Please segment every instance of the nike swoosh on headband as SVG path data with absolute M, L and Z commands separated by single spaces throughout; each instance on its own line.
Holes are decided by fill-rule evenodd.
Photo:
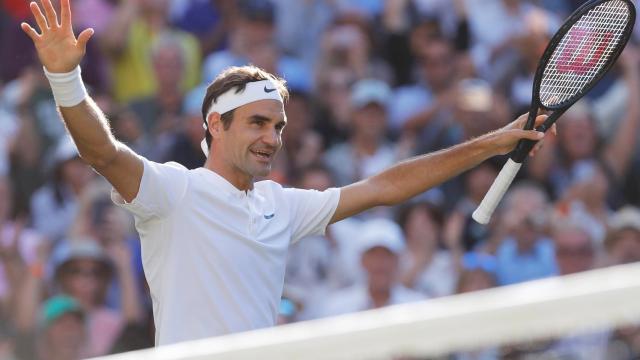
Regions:
M 266 220 L 273 218 L 275 215 L 275 213 L 274 213 L 267 215 L 263 215 L 265 219 L 268 219 Z
M 268 93 L 272 92 L 276 90 L 275 88 L 271 89 L 268 89 L 266 85 L 264 86 L 264 90 L 267 94 Z

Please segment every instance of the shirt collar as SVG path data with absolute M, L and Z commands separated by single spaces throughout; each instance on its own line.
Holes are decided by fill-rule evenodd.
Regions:
M 225 178 L 220 175 L 214 171 L 203 167 L 201 167 L 196 169 L 197 172 L 219 187 L 219 189 L 231 195 L 239 197 L 248 196 L 252 196 L 254 191 L 253 189 L 245 191 L 239 189 L 232 184 Z

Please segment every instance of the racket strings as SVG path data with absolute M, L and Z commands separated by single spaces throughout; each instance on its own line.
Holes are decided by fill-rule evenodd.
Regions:
M 553 53 L 543 73 L 540 89 L 540 101 L 544 107 L 555 106 L 564 102 L 581 92 L 599 73 L 602 68 L 607 65 L 612 56 L 620 45 L 630 18 L 630 10 L 624 1 L 612 0 L 595 7 L 580 18 L 563 37 Z

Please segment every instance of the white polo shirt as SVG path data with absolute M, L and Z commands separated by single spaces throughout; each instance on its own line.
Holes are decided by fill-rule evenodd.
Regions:
M 189 170 L 176 163 L 160 164 L 143 159 L 144 170 L 137 198 L 127 204 L 116 191 L 112 191 L 113 202 L 134 213 L 136 227 L 141 237 L 143 267 L 151 292 L 156 330 L 156 346 L 272 326 L 276 323 L 277 311 L 283 287 L 287 252 L 289 245 L 305 236 L 323 234 L 338 204 L 340 190 L 335 188 L 321 192 L 312 190 L 290 189 L 271 181 L 256 182 L 252 191 L 242 192 L 216 173 L 204 168 Z

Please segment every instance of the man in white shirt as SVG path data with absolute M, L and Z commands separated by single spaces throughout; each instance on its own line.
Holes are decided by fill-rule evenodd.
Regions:
M 113 185 L 113 199 L 134 214 L 138 231 L 141 237 L 145 274 L 150 285 L 156 329 L 156 344 L 160 345 L 271 326 L 276 322 L 277 306 L 282 290 L 287 249 L 289 244 L 305 236 L 322 233 L 327 225 L 376 206 L 397 204 L 442 182 L 494 155 L 510 152 L 520 138 L 539 140 L 543 136 L 533 131 L 520 130 L 525 121 L 524 117 L 503 129 L 442 152 L 423 156 L 401 163 L 375 176 L 339 189 L 329 189 L 323 192 L 283 188 L 270 180 L 254 183 L 254 178 L 267 175 L 277 152 L 282 147 L 281 132 L 287 121 L 283 106 L 288 93 L 282 81 L 255 67 L 232 68 L 221 74 L 209 87 L 203 103 L 203 113 L 206 129 L 205 153 L 209 156 L 203 167 L 190 171 L 174 163 L 160 164 L 144 159 L 113 138 L 104 115 L 87 94 L 81 79 L 79 65 L 93 29 L 85 29 L 76 38 L 72 30 L 69 0 L 61 0 L 60 23 L 50 0 L 42 0 L 44 14 L 36 3 L 29 4 L 41 33 L 26 23 L 21 24 L 23 30 L 33 40 L 66 127 L 76 143 L 80 156 Z
M 359 245 L 361 265 L 366 274 L 366 281 L 330 294 L 327 300 L 322 303 L 319 311 L 321 316 L 332 316 L 422 300 L 427 298 L 420 293 L 404 286 L 400 283 L 398 275 L 399 267 L 399 257 L 406 246 L 401 227 L 391 220 L 380 218 L 366 221 L 363 225 L 360 234 L 354 239 Z

